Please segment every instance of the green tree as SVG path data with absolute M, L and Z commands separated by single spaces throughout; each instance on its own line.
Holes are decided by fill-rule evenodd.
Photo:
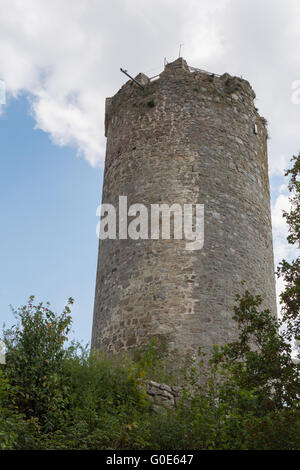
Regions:
M 14 393 L 14 402 L 20 413 L 25 415 L 27 419 L 36 418 L 39 424 L 46 430 L 53 430 L 63 422 L 68 405 L 68 383 L 67 378 L 63 371 L 66 358 L 73 347 L 65 348 L 64 346 L 67 340 L 71 322 L 70 305 L 74 302 L 71 297 L 69 301 L 61 315 L 57 315 L 49 309 L 49 302 L 46 307 L 41 303 L 34 305 L 34 296 L 29 299 L 28 304 L 14 311 L 18 323 L 8 330 L 4 330 L 3 337 L 7 353 L 7 363 L 4 369 L 6 377 Z
M 300 333 L 300 261 L 299 256 L 291 262 L 284 260 L 280 263 L 276 274 L 284 279 L 285 288 L 281 295 L 281 300 L 283 319 L 285 323 L 290 339 L 300 340 L 299 331 Z M 289 227 L 289 233 L 287 241 L 299 251 L 300 245 L 300 154 L 292 158 L 293 166 L 286 172 L 286 176 L 290 176 L 289 186 L 291 207 L 289 212 L 284 212 L 283 214 Z

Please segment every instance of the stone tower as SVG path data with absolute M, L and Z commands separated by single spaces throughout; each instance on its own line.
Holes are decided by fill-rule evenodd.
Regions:
M 151 80 L 142 73 L 136 77 L 143 89 L 130 80 L 113 97 L 106 100 L 105 124 L 107 144 L 102 202 L 118 206 L 119 195 L 128 196 L 128 205 L 142 203 L 148 207 L 152 204 L 204 204 L 204 244 L 201 250 L 187 251 L 185 239 L 110 239 L 100 240 L 92 340 L 92 346 L 115 352 L 146 343 L 153 337 L 165 337 L 169 346 L 184 352 L 195 350 L 199 345 L 206 351 L 212 344 L 221 344 L 234 338 L 236 331 L 232 316 L 235 294 L 244 290 L 241 281 L 254 293 L 265 294 L 265 304 L 276 314 L 275 286 L 270 209 L 267 150 L 267 134 L 264 118 L 260 117 L 253 103 L 255 95 L 248 81 L 226 74 L 219 76 L 189 67 L 184 59 L 180 58 L 166 66 L 158 79 Z

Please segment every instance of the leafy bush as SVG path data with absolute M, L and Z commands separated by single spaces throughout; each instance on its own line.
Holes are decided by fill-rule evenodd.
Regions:
M 146 442 L 143 436 L 147 436 L 147 420 L 144 420 L 144 414 L 149 414 L 149 404 L 139 378 L 140 367 L 125 357 L 111 357 L 103 353 L 90 353 L 78 344 L 66 345 L 71 322 L 70 309 L 74 299 L 70 299 L 61 316 L 56 314 L 41 303 L 34 305 L 34 297 L 30 297 L 29 303 L 14 312 L 19 322 L 10 329 L 4 331 L 4 340 L 7 352 L 7 364 L 3 370 L 2 385 L 0 399 L 4 407 L 11 412 L 16 409 L 20 423 L 27 429 L 25 434 L 21 426 L 14 426 L 12 438 L 5 430 L 6 447 L 38 449 L 57 448 L 86 448 L 133 447 L 144 446 Z
M 42 305 L 28 305 L 17 311 L 22 323 L 5 332 L 4 336 L 8 353 L 7 366 L 3 367 L 0 376 L 0 448 L 29 449 L 286 449 L 298 449 L 300 443 L 299 383 L 299 366 L 290 359 L 291 347 L 284 334 L 279 332 L 278 323 L 267 310 L 260 311 L 262 298 L 252 296 L 246 291 L 244 296 L 238 298 L 234 317 L 240 329 L 240 336 L 236 341 L 214 351 L 208 366 L 204 366 L 202 354 L 187 367 L 182 390 L 182 399 L 176 408 L 159 410 L 154 413 L 142 383 L 153 371 L 157 380 L 162 359 L 153 342 L 143 354 L 140 350 L 134 360 L 128 355 L 111 356 L 102 352 L 91 352 L 77 345 L 63 346 L 71 322 L 68 309 L 60 316 L 44 311 Z M 167 378 L 165 368 L 162 377 Z
M 15 316 L 20 322 L 4 332 L 4 341 L 7 352 L 7 364 L 5 368 L 5 375 L 14 391 L 14 400 L 18 410 L 28 418 L 36 418 L 38 423 L 47 431 L 53 430 L 65 420 L 65 412 L 68 406 L 69 398 L 69 392 L 68 383 L 63 372 L 65 360 L 74 348 L 65 349 L 64 347 L 70 327 L 71 319 L 69 306 L 74 302 L 71 298 L 60 317 L 51 311 L 48 303 L 46 308 L 42 303 L 33 306 L 34 296 L 29 299 L 28 304 L 14 311 Z

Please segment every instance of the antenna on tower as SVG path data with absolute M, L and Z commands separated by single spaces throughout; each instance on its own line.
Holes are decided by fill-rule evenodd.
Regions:
M 183 45 L 184 47 L 184 44 L 180 44 L 179 49 L 179 56 L 178 56 L 180 59 L 181 55 L 181 50 Z
M 124 73 L 127 76 L 142 89 L 144 89 L 144 87 L 134 78 L 130 76 L 127 72 L 127 70 L 122 70 L 124 69 L 120 68 L 120 71 Z

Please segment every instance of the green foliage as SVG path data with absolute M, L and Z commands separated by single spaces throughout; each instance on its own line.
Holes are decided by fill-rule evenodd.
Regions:
M 68 304 L 61 315 L 57 315 L 41 303 L 34 305 L 32 296 L 27 304 L 14 312 L 19 322 L 10 329 L 4 331 L 4 340 L 7 352 L 7 363 L 0 378 L 0 423 L 6 422 L 6 426 L 1 426 L 0 445 L 4 448 L 29 449 L 71 449 L 136 448 L 146 446 L 148 420 L 143 417 L 149 414 L 150 407 L 144 391 L 139 373 L 141 367 L 126 357 L 112 357 L 102 353 L 90 353 L 78 344 L 67 345 L 71 322 L 70 309 L 73 299 L 69 299 Z
M 262 297 L 258 296 L 254 297 L 246 290 L 243 297 L 237 296 L 237 303 L 233 319 L 237 322 L 240 333 L 238 340 L 223 347 L 220 353 L 213 356 L 216 361 L 223 361 L 226 369 L 230 371 L 234 383 L 246 390 L 255 390 L 255 412 L 262 415 L 267 411 L 273 411 L 287 407 L 298 407 L 298 402 L 300 370 L 298 365 L 292 361 L 292 351 L 288 335 L 286 331 L 284 322 L 277 320 L 269 310 L 261 310 Z
M 260 309 L 262 300 L 259 296 L 254 297 L 246 290 L 243 296 L 238 296 L 234 316 L 240 331 L 239 338 L 235 341 L 215 350 L 206 369 L 200 368 L 197 377 L 193 368 L 190 380 L 193 386 L 191 392 L 186 392 L 187 404 L 184 400 L 179 408 L 182 414 L 179 423 L 188 424 L 181 434 L 186 436 L 186 441 L 180 444 L 186 448 L 196 443 L 196 448 L 215 449 L 298 449 L 300 445 L 300 407 L 299 403 L 300 385 L 300 366 L 291 359 L 291 348 L 286 332 L 280 333 L 281 323 L 274 318 L 269 311 Z
M 113 356 L 100 352 L 90 352 L 85 348 L 73 345 L 63 347 L 70 324 L 69 312 L 65 310 L 61 317 L 43 310 L 41 303 L 35 307 L 30 304 L 18 310 L 22 323 L 3 335 L 9 352 L 7 364 L 0 375 L 0 448 L 27 449 L 298 449 L 300 444 L 299 383 L 299 366 L 290 359 L 291 347 L 284 333 L 280 333 L 278 321 L 266 310 L 261 311 L 261 297 L 253 297 L 247 290 L 237 301 L 234 316 L 240 331 L 239 339 L 221 348 L 215 347 L 209 364 L 199 349 L 198 359 L 188 359 L 182 381 L 182 397 L 177 407 L 170 409 L 161 408 L 154 413 L 143 384 L 147 378 L 170 383 L 174 376 L 172 370 L 169 378 L 164 367 L 162 351 L 154 340 L 144 352 L 138 351 L 134 357 L 126 354 Z M 51 333 L 44 335 L 45 324 Z M 163 369 L 161 378 L 158 371 L 161 365 Z M 30 339 L 36 346 L 31 348 Z M 44 386 L 46 376 L 49 380 Z
M 89 354 L 87 350 L 81 350 L 81 353 L 67 362 L 67 369 L 70 376 L 70 410 L 69 414 L 70 422 L 68 429 L 69 440 L 73 443 L 71 448 L 93 448 L 97 449 L 114 448 L 126 448 L 130 441 L 135 448 L 144 444 L 144 439 L 147 434 L 147 429 L 143 422 L 143 416 L 149 412 L 149 405 L 142 387 L 140 386 L 135 365 L 126 357 L 110 356 L 102 352 L 93 352 Z
M 53 313 L 49 307 L 49 303 L 45 308 L 42 303 L 33 306 L 34 298 L 32 295 L 29 300 L 28 304 L 14 312 L 15 316 L 20 322 L 4 332 L 4 341 L 7 352 L 7 364 L 5 368 L 5 374 L 14 391 L 14 399 L 18 410 L 28 418 L 36 418 L 39 424 L 47 431 L 51 431 L 65 419 L 65 411 L 68 405 L 68 396 L 69 392 L 67 380 L 63 373 L 64 361 L 72 349 L 67 350 L 63 347 L 70 329 L 71 318 L 69 305 L 74 301 L 70 298 L 68 304 L 60 316 Z
M 8 380 L 4 376 L 2 371 L 0 368 L 0 450 L 8 449 L 12 449 L 16 441 L 16 435 L 14 423 L 14 419 L 13 412 L 7 410 L 4 404 L 7 400 L 8 396 L 9 386 Z
M 153 108 L 155 106 L 155 102 L 153 98 L 147 101 L 147 106 L 151 108 Z
M 32 439 L 33 430 L 36 426 L 35 420 L 26 420 L 24 415 L 21 414 L 15 404 L 15 399 L 16 389 L 10 385 L 9 381 L 5 376 L 3 369 L 0 368 L 0 450 L 12 450 L 18 448 L 18 442 L 20 437 L 23 443 L 27 445 L 28 443 L 28 448 L 31 448 L 29 444 Z
M 161 383 L 167 383 L 170 385 L 179 385 L 183 383 L 186 373 L 186 369 L 191 365 L 191 359 L 189 355 L 183 356 L 176 350 L 168 351 L 168 345 L 165 337 L 159 337 L 153 338 L 146 347 L 140 348 L 135 348 L 130 356 L 136 365 L 136 369 L 139 377 L 146 379 L 157 381 Z

